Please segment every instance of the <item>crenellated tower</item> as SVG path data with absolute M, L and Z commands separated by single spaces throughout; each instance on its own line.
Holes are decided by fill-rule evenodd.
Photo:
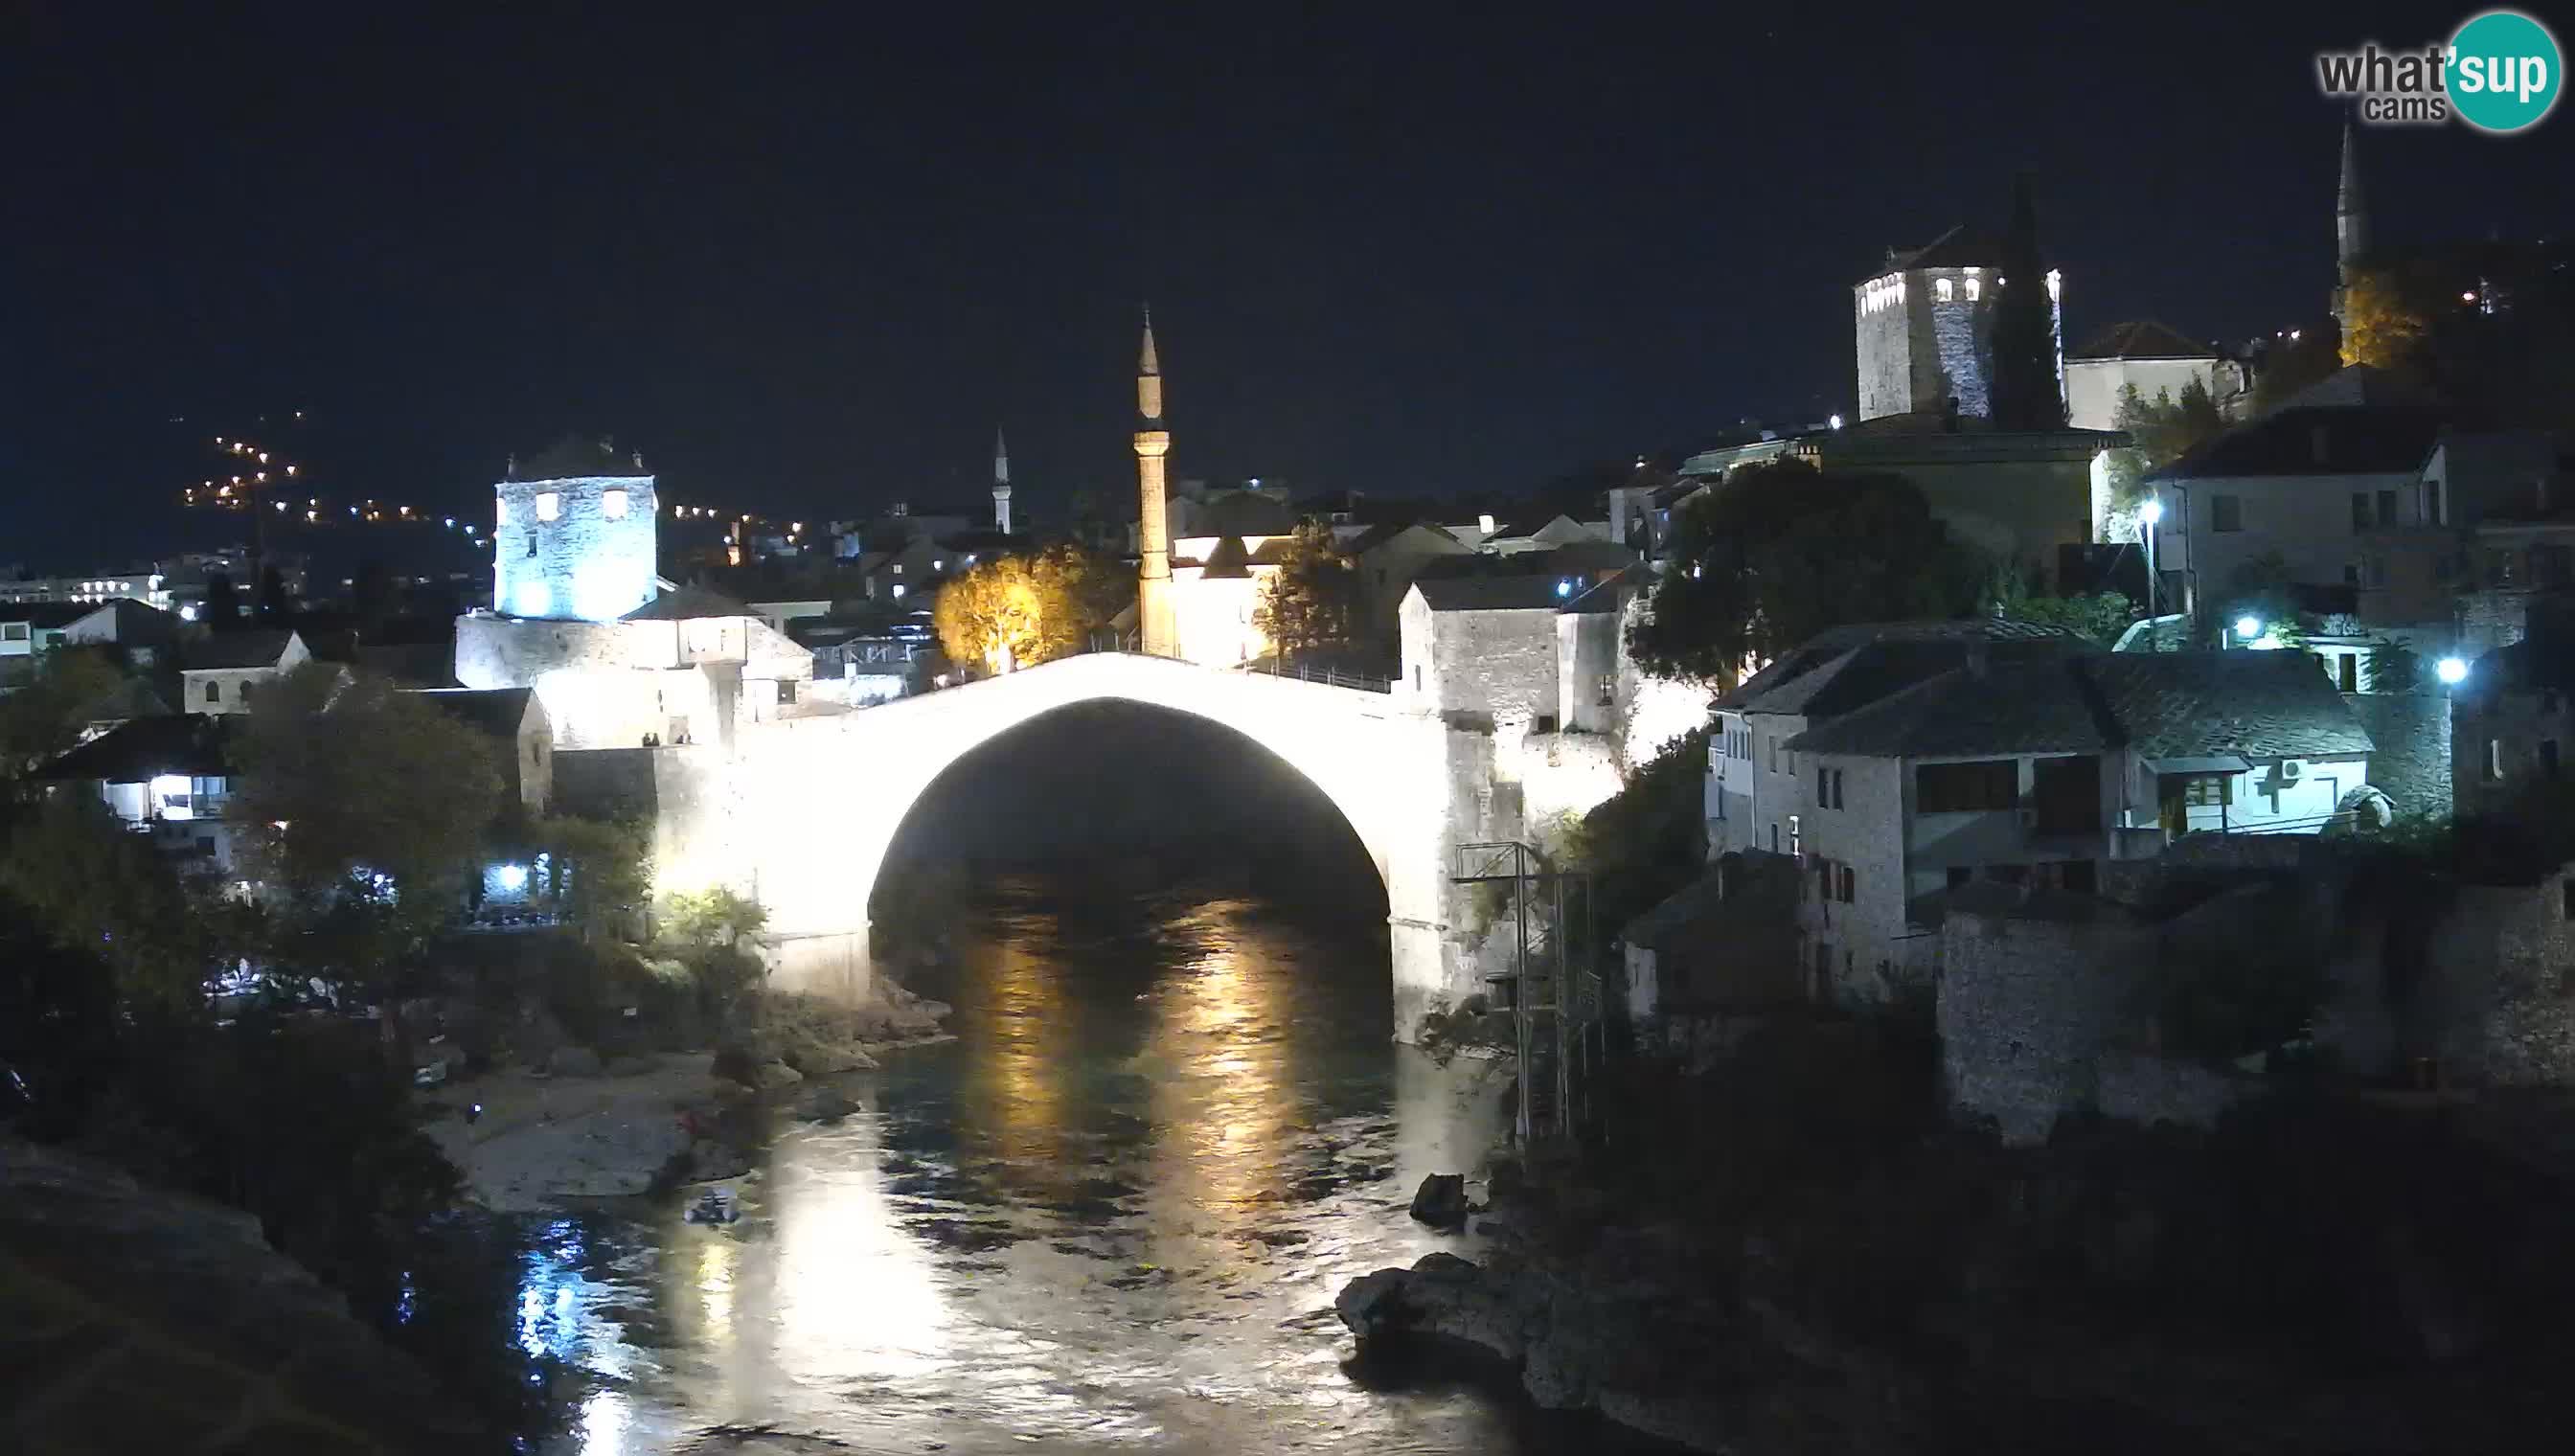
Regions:
M 1140 499 L 1139 630 L 1144 654 L 1176 658 L 1180 653 L 1172 585 L 1167 507 L 1166 459 L 1171 439 L 1163 424 L 1162 378 L 1149 308 L 1145 314 L 1137 382 L 1139 419 L 1133 442 L 1138 459 Z

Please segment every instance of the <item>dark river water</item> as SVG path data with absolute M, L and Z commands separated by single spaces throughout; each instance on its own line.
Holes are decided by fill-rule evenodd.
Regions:
M 415 1275 L 413 1335 L 481 1342 L 553 1428 L 532 1449 L 600 1456 L 681 1450 L 1489 1452 L 1622 1449 L 1595 1422 L 1531 1413 L 1506 1385 L 1459 1371 L 1359 1369 L 1329 1303 L 1347 1278 L 1441 1248 L 1474 1257 L 1478 1237 L 1432 1233 L 1404 1216 L 1410 1189 L 1429 1171 L 1478 1171 L 1501 1125 L 1502 1073 L 1465 1057 L 1444 1068 L 1390 1041 L 1384 932 L 1252 898 L 1073 896 L 1030 880 L 1006 882 L 959 939 L 955 966 L 911 978 L 954 1005 L 954 1040 L 890 1053 L 882 1070 L 841 1079 L 863 1110 L 834 1126 L 782 1122 L 758 1172 L 738 1181 L 746 1216 L 721 1230 L 686 1224 L 680 1200 L 461 1230 L 452 1268 Z

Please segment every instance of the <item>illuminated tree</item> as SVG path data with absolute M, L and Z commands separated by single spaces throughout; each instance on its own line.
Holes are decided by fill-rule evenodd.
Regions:
M 1083 652 L 1091 632 L 1114 612 L 1117 580 L 1098 559 L 1073 544 L 1058 544 L 1032 556 L 1009 556 L 982 563 L 941 586 L 933 623 L 950 660 L 961 665 L 979 665 L 990 676 Z
M 1310 522 L 1299 525 L 1289 539 L 1281 568 L 1264 586 L 1254 617 L 1255 628 L 1275 645 L 1283 664 L 1300 654 L 1349 643 L 1354 626 L 1356 577 L 1352 562 L 1338 550 L 1328 527 Z
M 2367 365 L 2385 370 L 2415 365 L 2431 334 L 2431 318 L 2422 303 L 2418 283 L 2390 269 L 2357 269 L 2345 296 L 2341 360 L 2344 365 Z
M 2187 382 L 2178 396 L 2163 388 L 2150 403 L 2133 384 L 2123 386 L 2113 427 L 2130 435 L 2132 446 L 2106 453 L 2112 511 L 2123 515 L 2133 511 L 2143 493 L 2143 477 L 2176 461 L 2224 430 L 2225 424 L 2206 386 L 2196 379 Z
M 648 900 L 651 891 L 652 865 L 649 833 L 639 824 L 570 816 L 552 816 L 540 824 L 536 837 L 550 857 L 554 892 L 560 913 L 577 927 L 585 941 L 591 941 L 618 916 Z

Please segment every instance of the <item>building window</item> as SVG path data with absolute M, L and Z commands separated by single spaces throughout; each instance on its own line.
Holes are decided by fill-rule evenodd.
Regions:
M 2485 747 L 2483 775 L 2486 781 L 2495 782 L 2503 779 L 2503 745 L 2500 738 L 2488 738 Z
M 2378 523 L 2381 527 L 2393 527 L 2397 525 L 2397 493 L 2393 489 L 2377 491 L 2376 496 L 2376 512 Z
M 507 525 L 510 518 L 507 500 L 498 500 L 496 504 L 496 525 Z
M 2442 506 L 2442 484 L 2436 480 L 2426 483 L 2423 505 L 2425 523 L 2431 525 L 2445 524 Z
M 1422 687 L 1422 668 L 1416 664 L 1412 670 L 1412 687 L 1418 693 Z
M 1954 287 L 1952 281 L 1946 278 L 1942 278 L 1935 281 L 1934 288 L 1936 301 L 1945 303 L 1953 301 Z
M 1836 809 L 1844 808 L 1843 789 L 1843 771 L 1835 768 L 1831 773 L 1831 796 L 1832 806 Z
M 2232 804 L 2233 774 L 2162 774 L 2160 797 L 2166 801 L 2197 807 L 2214 807 Z
M 552 492 L 538 493 L 535 498 L 535 519 L 540 522 L 551 522 L 559 519 L 561 503 L 560 493 Z
M 1780 847 L 1779 834 L 1779 827 L 1775 822 L 1769 825 L 1770 850 L 1774 853 L 1778 852 Z
M 1981 289 L 1981 279 L 1970 277 L 1964 280 L 1964 291 L 1965 299 L 1971 303 L 1978 301 Z
M 629 508 L 629 493 L 622 489 L 612 489 L 604 492 L 602 498 L 603 516 L 610 520 L 621 520 L 626 518 Z
M 2372 526 L 2372 518 L 2370 496 L 2364 492 L 2352 492 L 2350 497 L 2351 524 L 2357 530 L 2366 530 Z
M 1838 888 L 1838 899 L 1845 904 L 1853 901 L 1855 890 L 1855 873 L 1851 865 L 1845 863 L 1837 866 Z
M 0 624 L 0 641 L 25 642 L 29 640 L 29 625 L 24 623 Z
M 1921 765 L 1916 771 L 1916 811 L 1923 813 L 2009 810 L 2017 806 L 2018 761 L 2007 759 L 1972 762 Z
M 2552 779 L 2559 776 L 2559 753 L 2557 739 L 2542 739 L 2538 745 L 2538 753 L 2542 774 Z
M 219 682 L 210 680 L 205 684 L 204 701 L 209 704 L 215 704 L 221 702 L 221 692 Z
M 1789 852 L 1792 858 L 1801 854 L 1801 820 L 1799 815 L 1792 814 L 1787 816 L 1787 822 L 1789 837 Z
M 2211 530 L 2216 533 L 2236 533 L 2242 530 L 2241 497 L 2220 494 L 2211 496 Z
M 525 547 L 524 556 L 533 559 L 538 555 L 538 543 L 532 532 L 527 539 Z

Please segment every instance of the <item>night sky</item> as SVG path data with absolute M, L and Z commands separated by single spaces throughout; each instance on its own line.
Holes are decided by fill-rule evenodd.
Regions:
M 1826 6 L 1557 9 L 1555 24 L 1499 24 L 1461 8 L 1123 7 L 803 6 L 792 21 L 636 6 L 376 20 L 369 5 L 169 18 L 160 6 L 13 3 L 0 38 L 10 164 L 0 227 L 0 474 L 11 504 L 0 560 L 63 568 L 234 537 L 238 523 L 175 512 L 204 440 L 267 412 L 310 411 L 306 455 L 322 488 L 481 515 L 501 461 L 573 427 L 643 449 L 671 498 L 820 519 L 901 500 L 980 511 L 994 426 L 1010 431 L 1023 515 L 1058 516 L 1075 488 L 1126 490 L 1137 302 L 1155 306 L 1180 475 L 1284 477 L 1301 490 L 1440 495 L 1525 488 L 1590 461 L 1693 446 L 1748 416 L 1794 424 L 1849 406 L 1849 287 L 1890 245 L 2003 219 L 2014 169 L 2036 173 L 2043 241 L 2067 277 L 2068 335 L 2140 315 L 2235 338 L 2320 314 L 2329 284 L 2337 114 L 2315 94 L 2310 56 L 2322 45 L 2416 44 L 2468 13 L 2424 6 L 2054 6 L 2043 22 L 1959 4 L 1861 20 Z M 2561 233 L 2575 223 L 2575 119 L 2564 107 L 2530 136 L 2494 140 L 2455 126 L 2365 135 L 2380 240 Z

